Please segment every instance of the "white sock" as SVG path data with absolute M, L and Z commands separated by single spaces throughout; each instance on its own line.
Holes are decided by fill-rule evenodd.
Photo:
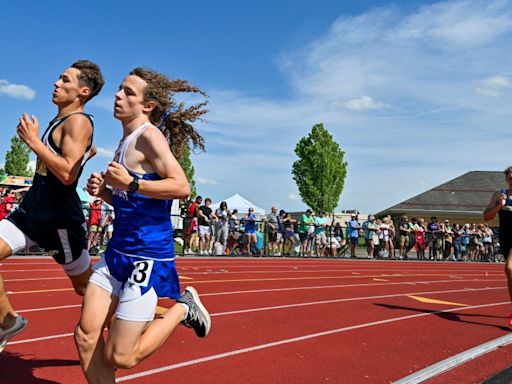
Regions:
M 185 314 L 183 320 L 185 320 L 187 318 L 189 310 L 189 306 L 188 305 L 184 303 L 178 302 L 178 304 L 182 306 L 185 310 Z

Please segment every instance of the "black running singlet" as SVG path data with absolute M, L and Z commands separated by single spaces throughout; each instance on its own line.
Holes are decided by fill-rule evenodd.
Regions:
M 507 199 L 505 204 L 498 213 L 499 219 L 499 241 L 502 253 L 506 259 L 511 248 L 512 244 L 512 200 L 509 195 L 509 191 L 504 189 L 501 192 L 507 195 Z
M 85 219 L 82 211 L 81 202 L 76 189 L 84 165 L 88 158 L 92 145 L 92 134 L 91 139 L 87 147 L 86 152 L 82 161 L 79 173 L 75 181 L 69 185 L 64 185 L 40 159 L 37 159 L 36 170 L 32 186 L 27 193 L 19 207 L 20 213 L 29 215 L 30 219 L 50 225 L 56 225 L 60 227 L 73 223 L 84 223 Z M 61 118 L 51 123 L 46 130 L 42 138 L 43 143 L 56 155 L 62 155 L 62 150 L 54 142 L 52 135 L 56 128 L 66 120 L 72 114 Z M 89 119 L 94 130 L 93 120 L 92 116 L 84 113 L 80 113 Z

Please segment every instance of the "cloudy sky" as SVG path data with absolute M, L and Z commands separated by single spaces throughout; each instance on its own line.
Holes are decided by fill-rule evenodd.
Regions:
M 88 58 L 100 64 L 108 82 L 101 93 L 87 108 L 96 118 L 95 140 L 100 152 L 86 167 L 80 186 L 91 171 L 104 169 L 117 145 L 121 133 L 120 124 L 112 117 L 113 95 L 123 77 L 135 66 L 146 66 L 193 83 L 210 94 L 207 122 L 198 126 L 207 143 L 207 151 L 193 156 L 199 193 L 218 201 L 237 192 L 267 211 L 272 204 L 289 211 L 305 209 L 291 175 L 295 144 L 318 123 L 323 123 L 344 151 L 349 170 L 337 209 L 357 209 L 367 213 L 379 211 L 472 170 L 502 170 L 512 162 L 509 155 L 512 91 L 512 0 L 460 1 L 281 1 L 237 2 L 228 0 L 213 2 L 202 1 L 185 4 L 155 0 L 142 7 L 140 2 L 125 1 L 121 7 L 98 1 L 83 3 L 63 1 L 0 4 L 4 22 L 0 25 L 2 58 L 0 62 L 0 162 L 4 161 L 19 115 L 26 110 L 45 124 L 56 114 L 50 99 L 53 84 L 60 72 L 78 58 Z

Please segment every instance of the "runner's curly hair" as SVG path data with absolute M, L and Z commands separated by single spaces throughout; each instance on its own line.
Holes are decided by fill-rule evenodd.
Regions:
M 209 97 L 206 93 L 198 88 L 191 85 L 186 81 L 178 79 L 172 81 L 166 76 L 156 71 L 146 68 L 138 67 L 131 71 L 129 75 L 134 75 L 144 80 L 147 84 L 144 94 L 145 101 L 152 101 L 157 103 L 150 116 L 151 123 L 159 127 L 168 140 L 171 150 L 176 158 L 180 158 L 186 146 L 191 145 L 194 149 L 198 148 L 204 151 L 204 139 L 194 128 L 192 124 L 209 111 L 203 107 L 207 106 L 207 101 L 192 105 L 187 108 L 184 102 L 177 103 L 172 96 L 178 92 L 197 93 L 205 97 Z

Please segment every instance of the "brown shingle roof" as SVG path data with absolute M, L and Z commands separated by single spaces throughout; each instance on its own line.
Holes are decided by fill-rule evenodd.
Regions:
M 492 194 L 498 190 L 506 187 L 506 184 L 503 172 L 491 171 L 471 171 L 456 178 L 402 202 L 383 211 L 377 214 L 381 215 L 412 211 L 433 212 L 440 212 L 470 214 L 481 214 L 486 207 Z

